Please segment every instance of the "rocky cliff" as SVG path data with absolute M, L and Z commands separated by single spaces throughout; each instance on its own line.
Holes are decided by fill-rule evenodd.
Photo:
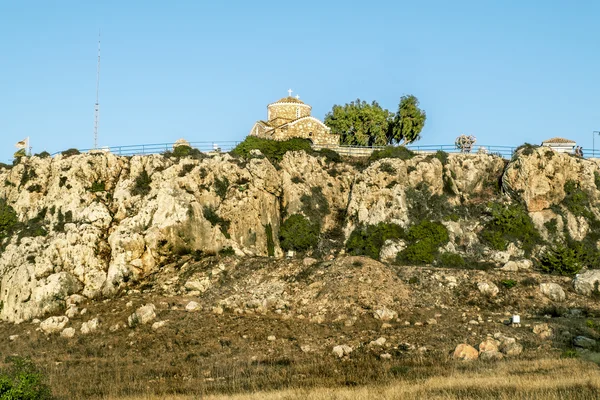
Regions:
M 418 238 L 409 229 L 420 221 L 440 221 L 449 236 L 435 251 L 443 255 L 455 254 L 466 263 L 492 262 L 501 267 L 509 261 L 540 260 L 550 243 L 567 243 L 572 240 L 588 243 L 583 268 L 594 266 L 593 251 L 598 251 L 594 231 L 600 212 L 596 206 L 600 195 L 600 169 L 598 163 L 539 148 L 524 148 L 509 162 L 492 155 L 418 155 L 409 159 L 382 159 L 370 163 L 332 162 L 327 157 L 288 151 L 280 162 L 271 162 L 259 153 L 245 160 L 225 154 L 197 159 L 166 157 L 162 155 L 123 157 L 103 153 L 42 158 L 23 158 L 16 166 L 0 169 L 0 282 L 1 319 L 17 323 L 61 310 L 75 293 L 90 299 L 110 297 L 158 272 L 164 266 L 185 255 L 200 258 L 207 255 L 226 254 L 282 257 L 285 253 L 280 244 L 280 227 L 290 216 L 298 214 L 317 224 L 321 233 L 319 243 L 308 252 L 326 258 L 343 254 L 345 241 L 355 232 L 385 222 L 409 231 L 406 236 L 381 239 L 379 258 L 392 261 Z M 513 219 L 526 227 L 530 220 L 536 232 L 522 232 L 500 224 Z M 435 257 L 434 265 L 452 259 Z

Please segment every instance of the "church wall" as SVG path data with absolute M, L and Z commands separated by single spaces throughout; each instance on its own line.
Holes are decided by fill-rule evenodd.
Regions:
M 310 116 L 310 107 L 307 106 L 300 103 L 296 104 L 273 104 L 268 107 L 270 119 L 271 120 L 278 118 L 282 118 L 290 120 L 294 120 L 300 117 L 306 116 Z

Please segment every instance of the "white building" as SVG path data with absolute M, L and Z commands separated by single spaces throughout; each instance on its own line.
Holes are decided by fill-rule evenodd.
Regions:
M 576 142 L 565 138 L 556 137 L 542 142 L 542 146 L 547 146 L 560 153 L 573 153 L 576 146 Z

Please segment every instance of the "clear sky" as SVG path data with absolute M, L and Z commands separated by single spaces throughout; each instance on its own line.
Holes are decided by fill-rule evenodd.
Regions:
M 313 108 L 313 115 L 322 119 L 334 104 L 343 104 L 358 99 L 377 102 L 395 112 L 401 95 L 415 94 L 428 116 L 420 144 L 451 144 L 460 133 L 476 135 L 479 144 L 517 145 L 558 136 L 569 137 L 588 149 L 592 147 L 592 131 L 600 129 L 600 1 L 507 0 L 442 1 L 296 1 L 112 0 L 92 1 L 0 0 L 0 162 L 11 158 L 16 142 L 30 135 L 34 152 L 92 147 L 98 29 L 101 33 L 100 146 L 171 142 L 183 137 L 191 141 L 242 140 L 256 120 L 266 118 L 266 105 L 286 95 L 289 87 Z

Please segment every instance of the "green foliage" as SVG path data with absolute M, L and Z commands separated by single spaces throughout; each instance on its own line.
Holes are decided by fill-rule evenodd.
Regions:
M 8 368 L 0 371 L 0 399 L 5 400 L 48 400 L 52 399 L 51 391 L 45 382 L 45 377 L 34 364 L 30 359 L 14 356 L 10 356 L 4 361 L 11 366 Z
M 18 149 L 13 155 L 13 157 L 17 163 L 21 161 L 20 160 L 21 158 L 26 156 L 27 154 L 26 150 L 24 149 Z
M 533 145 L 528 143 L 524 143 L 524 144 L 520 146 L 515 150 L 514 155 L 515 157 L 520 151 L 522 155 L 528 156 L 534 153 L 535 149 L 539 147 L 538 145 Z
M 327 148 L 323 148 L 319 150 L 317 150 L 315 155 L 317 155 L 324 156 L 328 162 L 330 162 L 337 163 L 342 162 L 342 158 L 339 153 L 333 150 Z
M 351 234 L 346 243 L 346 249 L 348 254 L 355 255 L 365 255 L 374 259 L 378 260 L 381 249 L 386 240 L 393 239 L 400 239 L 404 237 L 404 230 L 396 224 L 380 222 L 379 224 L 357 227 Z
M 396 169 L 389 163 L 388 162 L 384 162 L 380 164 L 379 169 L 380 171 L 385 173 L 394 174 L 396 173 Z
M 102 181 L 96 181 L 92 183 L 90 190 L 90 191 L 94 193 L 97 192 L 103 192 L 106 190 L 105 187 L 105 183 Z
M 382 146 L 388 144 L 388 138 L 390 129 L 393 122 L 393 113 L 381 107 L 378 103 L 374 101 L 370 104 L 365 101 L 358 99 L 343 106 L 334 105 L 331 112 L 327 113 L 324 122 L 331 130 L 331 134 L 340 134 L 340 143 L 346 145 L 369 146 Z
M 292 176 L 291 182 L 295 184 L 299 184 L 304 182 L 304 179 L 302 177 L 298 176 L 294 176 L 293 178 Z
M 414 157 L 415 153 L 403 146 L 388 146 L 381 150 L 374 151 L 369 158 L 369 161 L 372 162 L 380 159 L 389 158 L 396 158 L 404 160 L 408 160 Z
M 14 166 L 4 163 L 0 162 L 0 169 L 10 169 Z
M 265 227 L 265 231 L 267 242 L 267 253 L 269 257 L 273 257 L 275 254 L 275 245 L 273 237 L 273 233 L 271 224 L 266 224 Z
M 452 207 L 448 200 L 447 195 L 443 194 L 442 195 L 432 194 L 427 184 L 421 184 L 414 188 L 410 187 L 406 189 L 406 197 L 408 205 L 408 210 L 409 220 L 417 222 L 424 219 L 435 220 L 443 219 L 445 216 L 454 214 L 459 219 L 458 210 Z
M 283 250 L 289 250 L 304 251 L 315 247 L 318 243 L 320 232 L 320 224 L 316 222 L 311 221 L 301 214 L 294 214 L 285 220 L 281 226 L 280 233 L 280 243 Z
M 444 167 L 448 162 L 448 156 L 449 156 L 447 152 L 440 150 L 439 150 L 435 153 L 434 157 L 438 159 L 442 164 Z
M 228 239 L 231 237 L 228 231 L 230 225 L 230 221 L 226 220 L 221 217 L 216 213 L 215 209 L 207 205 L 203 207 L 203 215 L 206 220 L 210 222 L 213 227 L 218 225 L 223 235 Z
M 587 218 L 593 218 L 593 214 L 591 212 L 588 208 L 589 204 L 589 196 L 586 192 L 582 190 L 577 182 L 570 180 L 564 184 L 565 197 L 562 203 L 570 212 L 577 216 L 584 216 Z
M 581 257 L 575 249 L 562 245 L 556 245 L 551 248 L 540 257 L 541 270 L 544 272 L 568 276 L 573 275 L 579 272 L 583 266 L 580 259 Z
M 439 222 L 435 222 L 427 220 L 422 220 L 421 222 L 410 227 L 405 236 L 409 242 L 408 246 L 402 251 L 397 254 L 397 262 L 401 263 L 406 262 L 416 264 L 432 264 L 439 252 L 439 247 L 445 244 L 449 241 L 449 237 L 448 232 L 445 226 Z
M 451 268 L 457 268 L 461 269 L 467 266 L 465 259 L 461 255 L 454 253 L 445 252 L 445 253 L 440 254 L 438 258 L 438 262 L 440 267 Z
M 594 171 L 594 182 L 597 189 L 598 190 L 600 190 L 600 173 L 598 171 Z
M 516 286 L 518 282 L 512 279 L 505 279 L 501 281 L 500 280 L 500 284 L 507 289 L 510 289 Z
M 181 158 L 190 157 L 193 159 L 202 159 L 208 157 L 199 150 L 186 145 L 175 146 L 172 151 L 166 151 L 162 154 L 166 157 L 174 157 L 179 159 Z
M 533 248 L 541 239 L 529 215 L 521 204 L 503 205 L 495 203 L 489 203 L 491 218 L 486 224 L 481 233 L 481 238 L 487 245 L 496 250 L 506 250 L 509 242 L 513 242 L 520 241 L 522 249 L 529 255 Z
M 131 191 L 131 195 L 137 196 L 135 195 L 145 196 L 150 193 L 151 189 L 150 185 L 152 181 L 149 175 L 145 169 L 140 172 L 140 174 L 135 178 L 134 186 Z
M 225 199 L 230 183 L 228 179 L 224 176 L 223 179 L 215 178 L 214 182 L 214 186 L 215 192 L 223 201 Z
M 295 138 L 285 141 L 278 141 L 260 138 L 253 136 L 248 136 L 245 140 L 237 145 L 231 152 L 235 156 L 246 158 L 250 158 L 250 152 L 255 149 L 259 150 L 270 161 L 275 163 L 281 161 L 285 153 L 289 151 L 304 151 L 308 153 L 312 153 L 311 141 L 306 139 Z
M 225 247 L 219 250 L 218 254 L 221 256 L 230 256 L 235 255 L 235 250 L 230 246 L 226 247 Z
M 183 165 L 181 170 L 178 175 L 179 177 L 183 177 L 185 176 L 193 170 L 195 166 L 194 164 L 187 164 Z
M 66 158 L 67 157 L 68 157 L 81 154 L 79 150 L 75 148 L 70 148 L 60 153 Z
M 13 208 L 4 200 L 0 198 L 0 240 L 12 234 L 17 226 L 18 222 L 17 214 Z
M 426 113 L 419 108 L 419 101 L 415 96 L 411 95 L 401 97 L 397 112 L 394 118 L 391 131 L 388 140 L 389 143 L 399 143 L 408 144 L 420 139 L 420 134 L 425 124 L 426 118 Z
M 27 189 L 30 193 L 39 192 L 43 191 L 41 185 L 37 184 L 35 184 L 30 186 Z
M 26 166 L 23 171 L 22 176 L 21 174 L 20 186 L 22 187 L 28 182 L 32 179 L 38 178 L 37 177 L 37 175 L 34 169 Z
M 50 153 L 46 152 L 48 151 L 44 151 L 42 152 L 33 156 L 41 158 L 43 159 L 51 157 Z
M 558 232 L 558 220 L 555 218 L 544 223 L 545 228 L 546 228 L 549 233 L 554 235 L 555 234 Z

